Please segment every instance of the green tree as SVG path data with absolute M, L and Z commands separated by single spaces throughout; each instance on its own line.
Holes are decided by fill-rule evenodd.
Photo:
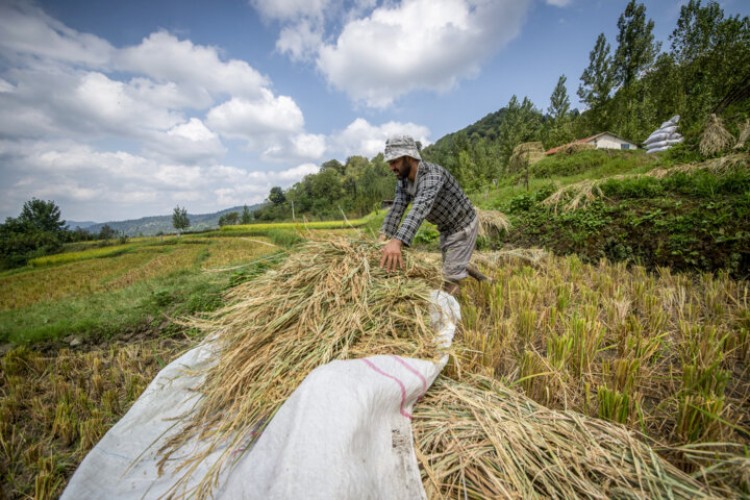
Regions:
M 517 98 L 514 94 L 508 104 L 498 131 L 498 138 L 500 145 L 499 155 L 501 165 L 507 167 L 509 160 L 512 155 L 513 149 L 520 143 L 539 140 L 542 127 L 542 113 L 536 109 L 531 101 L 526 96 L 520 104 Z
M 173 212 L 172 221 L 173 227 L 177 230 L 179 234 L 190 226 L 190 223 L 186 208 L 181 208 L 178 204 L 175 208 Z
M 344 175 L 346 168 L 346 166 L 335 159 L 327 161 L 321 165 L 320 170 L 322 172 L 328 170 L 332 170 L 336 172 L 341 175 Z
M 269 201 L 275 205 L 283 204 L 286 200 L 284 193 L 281 187 L 276 186 L 271 188 L 268 198 Z
M 566 85 L 567 77 L 561 74 L 550 98 L 550 105 L 547 110 L 550 117 L 549 129 L 549 142 L 548 146 L 555 146 L 569 142 L 573 139 L 570 112 L 570 100 L 568 96 Z
M 630 0 L 625 9 L 618 19 L 618 46 L 615 52 L 613 63 L 615 80 L 617 84 L 627 88 L 645 71 L 652 66 L 659 51 L 659 44 L 655 44 L 653 32 L 654 24 L 652 20 L 646 20 L 646 7 L 642 4 L 637 4 L 635 0 Z
M 677 25 L 670 36 L 671 52 L 677 63 L 682 64 L 691 62 L 717 46 L 719 40 L 719 29 L 724 17 L 723 11 L 718 3 L 714 1 L 709 1 L 706 6 L 702 8 L 700 0 L 691 0 L 681 7 Z
M 240 214 L 237 212 L 230 212 L 220 216 L 218 223 L 220 227 L 228 225 L 238 225 L 240 218 Z
M 581 82 L 576 95 L 588 106 L 593 113 L 603 115 L 604 106 L 608 101 L 614 85 L 611 50 L 605 36 L 602 32 L 597 38 L 594 49 L 589 53 L 589 64 L 580 77 Z M 601 116 L 600 123 L 601 127 L 606 129 L 607 123 L 606 116 Z
M 25 202 L 21 213 L 19 217 L 19 222 L 39 231 L 47 231 L 58 235 L 64 231 L 66 222 L 61 219 L 61 213 L 59 207 L 52 201 L 45 201 L 34 198 L 32 200 Z
M 252 214 L 249 209 L 247 205 L 244 205 L 240 221 L 240 223 L 244 225 L 249 224 L 251 223 L 253 219 Z
M 107 240 L 111 239 L 116 235 L 116 231 L 112 227 L 105 223 L 100 229 L 98 235 L 98 239 L 103 240 Z

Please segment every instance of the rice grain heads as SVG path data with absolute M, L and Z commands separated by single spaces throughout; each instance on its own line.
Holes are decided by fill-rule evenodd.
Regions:
M 185 474 L 173 493 L 208 497 L 231 449 L 247 444 L 248 436 L 256 436 L 301 382 L 314 368 L 335 359 L 356 358 L 379 354 L 391 354 L 428 359 L 435 358 L 439 353 L 429 324 L 430 292 L 441 286 L 442 280 L 438 265 L 415 261 L 406 253 L 406 269 L 389 275 L 379 266 L 380 255 L 379 246 L 371 242 L 341 240 L 321 242 L 310 241 L 296 251 L 277 269 L 232 289 L 226 298 L 228 305 L 210 316 L 193 320 L 188 323 L 210 334 L 217 334 L 218 360 L 207 372 L 203 386 L 199 389 L 203 397 L 192 414 L 184 416 L 188 425 L 162 449 L 162 467 L 166 464 L 178 449 L 192 438 L 200 438 L 205 445 L 203 450 L 184 461 L 178 470 Z M 226 449 L 225 453 L 194 492 L 181 490 L 202 459 L 217 449 Z

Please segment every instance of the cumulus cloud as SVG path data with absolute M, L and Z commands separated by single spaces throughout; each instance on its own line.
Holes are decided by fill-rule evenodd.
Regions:
M 218 190 L 221 182 L 252 184 L 274 177 L 268 172 L 240 175 L 233 169 L 213 170 L 229 151 L 225 140 L 240 139 L 249 150 L 267 154 L 263 158 L 301 162 L 319 159 L 326 149 L 324 136 L 305 132 L 303 112 L 291 97 L 273 94 L 271 81 L 245 61 L 223 57 L 220 48 L 196 44 L 166 31 L 155 31 L 133 46 L 115 47 L 102 38 L 70 29 L 30 3 L 12 1 L 0 2 L 0 55 L 6 63 L 0 70 L 0 135 L 7 140 L 0 151 L 3 161 L 3 214 L 16 213 L 7 203 L 15 196 L 53 196 L 61 200 L 102 202 L 118 200 L 157 203 L 161 193 L 175 191 L 190 199 L 200 195 L 188 194 L 186 186 L 192 183 L 212 185 Z M 269 16 L 312 15 L 326 3 L 268 3 Z M 128 149 L 109 150 L 104 144 L 129 145 Z M 9 143 L 21 148 L 11 155 Z M 25 186 L 11 196 L 13 186 Z M 220 172 L 235 172 L 228 178 Z M 258 189 L 267 192 L 265 184 Z
M 42 10 L 28 2 L 17 0 L 0 1 L 0 50 L 6 57 L 29 64 L 39 59 L 50 59 L 75 64 L 101 67 L 107 64 L 115 50 L 108 42 L 96 36 L 77 32 L 45 14 Z
M 278 51 L 289 56 L 293 61 L 313 60 L 317 54 L 317 52 L 322 45 L 323 31 L 320 27 L 313 24 L 306 20 L 303 20 L 294 25 L 287 26 L 282 29 L 276 44 L 276 47 Z
M 244 61 L 223 57 L 220 48 L 196 44 L 166 31 L 155 31 L 133 46 L 117 47 L 99 37 L 71 29 L 28 2 L 0 1 L 0 165 L 0 215 L 16 216 L 24 202 L 32 197 L 55 200 L 61 207 L 65 218 L 103 221 L 170 213 L 175 204 L 187 205 L 191 213 L 207 212 L 228 206 L 262 202 L 272 186 L 287 187 L 317 170 L 321 160 L 354 155 L 374 156 L 381 152 L 387 135 L 407 132 L 427 144 L 429 130 L 417 124 L 390 122 L 376 126 L 360 118 L 331 136 L 306 130 L 303 112 L 292 97 L 274 92 L 271 80 Z M 324 78 L 356 99 L 381 105 L 414 88 L 441 88 L 452 83 L 445 73 L 464 66 L 418 69 L 418 59 L 437 60 L 417 37 L 410 58 L 396 52 L 395 63 L 385 57 L 387 51 L 405 48 L 394 40 L 381 49 L 364 47 L 356 37 L 377 35 L 384 29 L 404 38 L 412 27 L 424 22 L 432 41 L 445 48 L 447 32 L 459 34 L 482 25 L 477 12 L 493 12 L 490 0 L 472 0 L 471 5 L 460 0 L 437 0 L 429 5 L 423 0 L 408 0 L 402 4 L 376 8 L 375 0 L 289 0 L 281 1 L 251 0 L 268 21 L 290 28 L 278 40 L 277 49 L 293 58 L 316 60 Z M 331 10 L 336 13 L 340 35 L 327 38 Z M 417 78 L 414 86 L 400 84 L 396 74 Z M 388 63 L 384 66 L 357 60 L 370 55 Z M 238 143 L 243 146 L 242 156 L 231 154 Z M 468 47 L 466 40 L 455 40 L 459 46 Z M 478 39 L 489 41 L 485 32 Z
M 195 45 L 188 40 L 180 40 L 168 32 L 160 31 L 144 39 L 139 45 L 118 50 L 113 60 L 119 69 L 143 74 L 158 81 L 181 82 L 188 85 L 188 90 L 213 94 L 238 96 L 246 98 L 256 98 L 264 91 L 269 83 L 268 79 L 244 61 L 236 60 L 223 61 L 219 56 L 217 49 L 213 47 Z
M 301 18 L 318 18 L 322 17 L 331 2 L 328 0 L 250 0 L 251 5 L 266 19 L 283 21 L 294 20 Z
M 320 21 L 322 0 L 311 3 L 303 9 L 298 1 L 278 2 L 268 1 L 253 1 L 254 6 L 268 18 L 285 22 L 277 41 L 277 49 L 294 60 L 315 59 L 315 65 L 331 86 L 346 93 L 353 100 L 375 108 L 387 107 L 400 97 L 414 91 L 424 90 L 442 92 L 453 88 L 462 80 L 476 76 L 481 68 L 481 64 L 518 34 L 531 0 L 404 0 L 398 3 L 386 2 L 376 7 L 373 1 L 358 2 L 344 16 L 343 26 L 327 43 L 321 33 L 324 26 L 336 29 L 339 25 L 330 16 L 341 16 L 340 11 L 331 7 L 327 24 Z
M 341 154 L 343 158 L 353 155 L 358 155 L 371 158 L 384 151 L 385 140 L 392 135 L 401 134 L 409 135 L 426 146 L 430 144 L 429 139 L 430 133 L 429 128 L 412 123 L 388 122 L 378 126 L 370 124 L 366 119 L 358 118 L 348 125 L 345 129 L 334 134 L 330 140 L 332 149 Z
M 32 197 L 55 200 L 66 219 L 80 220 L 94 218 L 99 222 L 122 219 L 122 213 L 128 213 L 130 218 L 170 213 L 175 204 L 186 205 L 191 213 L 211 212 L 220 207 L 259 203 L 263 201 L 272 187 L 277 185 L 286 188 L 306 175 L 317 171 L 319 167 L 309 162 L 278 171 L 263 169 L 252 170 L 216 163 L 206 166 L 164 162 L 124 151 L 102 152 L 87 145 L 71 142 L 23 141 L 25 142 L 0 141 L 0 156 L 4 166 L 0 173 L 0 184 L 8 189 L 0 199 L 0 211 L 16 216 L 24 202 Z M 198 139 L 207 139 L 211 136 L 194 121 L 175 128 L 173 135 Z
M 210 127 L 228 137 L 243 138 L 252 143 L 256 135 L 280 132 L 297 132 L 301 130 L 304 124 L 304 119 L 301 111 L 292 98 L 285 96 L 275 96 L 269 91 L 265 91 L 260 99 L 250 100 L 239 98 L 233 98 L 211 109 L 207 115 L 207 122 Z
M 333 44 L 326 45 L 320 50 L 317 65 L 332 86 L 345 92 L 353 99 L 374 107 L 387 107 L 400 96 L 416 90 L 444 91 L 455 86 L 460 79 L 473 77 L 477 74 L 483 61 L 518 34 L 528 2 L 520 1 L 406 0 L 396 7 L 379 7 L 369 17 L 350 22 Z

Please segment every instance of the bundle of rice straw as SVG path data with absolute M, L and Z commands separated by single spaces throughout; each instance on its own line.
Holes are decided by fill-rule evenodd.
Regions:
M 196 437 L 205 443 L 204 449 L 183 461 L 176 471 L 183 474 L 172 493 L 208 497 L 232 449 L 248 447 L 283 403 L 313 369 L 332 360 L 387 354 L 433 359 L 440 354 L 433 340 L 434 334 L 429 324 L 430 292 L 441 287 L 442 279 L 438 265 L 414 261 L 407 252 L 406 270 L 389 274 L 380 268 L 381 247 L 371 242 L 354 242 L 341 239 L 327 242 L 308 242 L 287 259 L 280 268 L 232 289 L 227 298 L 229 305 L 206 318 L 192 320 L 189 324 L 217 337 L 218 359 L 208 371 L 200 391 L 203 397 L 192 414 L 185 416 L 188 425 L 162 449 L 160 467 L 164 467 L 183 444 Z M 225 450 L 221 458 L 194 491 L 184 491 L 185 485 L 200 462 L 212 451 Z
M 417 452 L 423 474 L 423 482 L 428 498 L 597 498 L 697 498 L 709 496 L 698 482 L 656 455 L 650 447 L 621 426 L 571 412 L 552 411 L 504 387 L 497 380 L 472 375 L 462 383 L 443 377 L 438 378 L 423 401 L 416 406 L 413 423 Z
M 554 207 L 556 213 L 560 204 L 567 200 L 567 202 L 564 206 L 564 211 L 574 211 L 586 204 L 603 196 L 603 194 L 599 185 L 604 181 L 601 179 L 597 180 L 584 180 L 561 188 L 542 201 L 542 205 Z
M 721 119 L 715 114 L 711 114 L 708 123 L 705 128 L 699 145 L 699 149 L 702 155 L 709 156 L 725 151 L 733 144 L 734 138 L 731 133 L 726 130 Z
M 479 222 L 479 236 L 484 237 L 497 237 L 506 232 L 512 227 L 508 218 L 501 212 L 493 210 L 486 210 L 476 209 Z
M 733 147 L 733 149 L 738 150 L 744 148 L 747 141 L 750 137 L 750 119 L 747 119 L 740 129 L 738 136 L 737 143 Z

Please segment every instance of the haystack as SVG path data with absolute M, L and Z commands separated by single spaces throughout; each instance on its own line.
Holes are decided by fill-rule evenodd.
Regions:
M 726 151 L 735 142 L 734 138 L 730 132 L 726 130 L 721 119 L 715 114 L 711 114 L 708 122 L 701 137 L 699 148 L 702 155 L 707 156 L 711 156 Z
M 331 360 L 390 354 L 431 360 L 446 353 L 434 344 L 429 321 L 429 292 L 442 282 L 438 266 L 407 252 L 406 270 L 389 275 L 379 267 L 380 247 L 370 242 L 338 240 L 305 243 L 277 269 L 233 289 L 227 297 L 228 305 L 210 316 L 192 321 L 191 325 L 218 336 L 219 351 L 199 390 L 203 398 L 192 413 L 184 416 L 187 426 L 162 449 L 163 462 L 183 459 L 181 470 L 188 479 L 203 458 L 214 451 L 224 454 L 191 495 L 201 498 L 211 496 L 221 469 L 230 466 L 232 451 L 256 436 L 308 373 Z M 459 380 L 441 377 L 417 406 L 413 426 L 425 490 L 430 498 L 573 497 L 603 498 L 615 496 L 643 498 L 704 496 L 699 484 L 654 454 L 648 446 L 622 427 L 568 412 L 554 412 L 501 385 L 498 381 L 464 373 Z M 174 455 L 181 445 L 196 437 L 207 443 L 205 449 L 187 458 Z M 453 347 L 461 348 L 459 339 Z
M 517 145 L 513 150 L 512 155 L 521 157 L 528 161 L 528 165 L 533 165 L 545 157 L 545 154 L 543 146 L 541 142 L 527 142 Z
M 733 148 L 733 149 L 738 150 L 743 149 L 747 141 L 750 137 L 750 119 L 747 119 L 743 125 L 740 128 L 737 141 Z
M 485 210 L 477 209 L 477 215 L 479 219 L 479 236 L 487 238 L 497 237 L 509 231 L 512 226 L 509 219 L 501 212 L 493 210 Z

